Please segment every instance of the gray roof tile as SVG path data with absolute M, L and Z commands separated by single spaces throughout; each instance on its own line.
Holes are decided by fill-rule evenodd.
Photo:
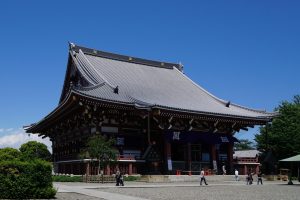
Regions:
M 242 150 L 240 151 L 235 151 L 233 155 L 233 157 L 244 158 L 254 158 L 259 155 L 260 152 L 257 150 Z
M 262 111 L 246 108 L 232 103 L 226 108 L 227 101 L 222 100 L 214 96 L 208 92 L 191 80 L 184 74 L 175 67 L 171 68 L 167 68 L 135 63 L 117 60 L 109 58 L 101 57 L 97 55 L 85 54 L 79 50 L 78 52 L 72 51 L 73 58 L 80 72 L 94 87 L 84 88 L 78 88 L 74 91 L 92 97 L 110 101 L 121 102 L 131 104 L 137 104 L 141 106 L 153 106 L 172 109 L 215 114 L 230 116 L 237 116 L 253 118 L 272 118 L 275 114 Z M 113 90 L 117 85 L 119 89 L 119 93 L 115 94 Z

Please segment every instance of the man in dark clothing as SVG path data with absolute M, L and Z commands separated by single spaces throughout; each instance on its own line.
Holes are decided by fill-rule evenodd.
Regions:
M 118 169 L 115 176 L 116 180 L 116 186 L 120 186 L 118 185 L 124 186 L 124 182 L 123 178 L 124 178 L 122 174 Z
M 119 186 L 120 182 L 121 174 L 119 170 L 118 169 L 115 176 L 116 180 L 116 186 Z
M 247 179 L 247 185 L 251 185 L 253 181 L 253 178 L 251 170 L 249 170 L 247 176 L 246 181 Z

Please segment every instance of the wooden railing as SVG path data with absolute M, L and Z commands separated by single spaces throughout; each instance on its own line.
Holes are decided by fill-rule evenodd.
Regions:
M 83 182 L 92 183 L 114 183 L 116 181 L 114 176 L 108 175 L 83 175 L 83 180 L 82 180 Z
M 195 175 L 199 175 L 200 173 L 200 171 L 194 171 L 180 170 L 176 170 L 176 175 L 190 175 L 188 176 Z M 214 175 L 212 170 L 210 169 L 206 169 L 205 171 L 204 169 L 204 174 L 205 176 L 210 175 Z
M 135 157 L 130 155 L 118 155 L 117 158 L 117 160 L 135 160 Z

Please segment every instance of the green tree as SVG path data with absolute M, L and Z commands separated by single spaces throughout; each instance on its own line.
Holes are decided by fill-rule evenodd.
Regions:
M 254 143 L 251 141 L 247 139 L 243 139 L 239 140 L 239 142 L 234 144 L 234 149 L 237 150 L 250 150 L 255 149 L 254 147 Z
M 29 141 L 29 142 L 22 144 L 19 150 L 22 154 L 22 157 L 25 159 L 30 159 L 28 160 L 36 159 L 40 159 L 48 161 L 51 161 L 52 159 L 51 154 L 47 148 L 48 147 L 44 144 L 36 141 Z
M 94 135 L 87 140 L 86 146 L 81 153 L 81 157 L 86 158 L 96 159 L 99 161 L 98 174 L 100 174 L 101 167 L 105 167 L 107 164 L 116 160 L 117 153 L 118 153 L 116 149 L 113 148 L 114 143 L 115 145 L 115 140 L 111 138 L 109 140 L 107 137 L 100 135 Z
M 260 133 L 255 136 L 255 140 L 257 144 L 258 149 L 264 151 L 272 150 L 275 156 L 279 160 L 291 156 L 293 156 L 300 153 L 300 95 L 296 95 L 291 102 L 285 101 L 280 104 L 275 110 L 279 112 L 279 116 L 274 119 L 272 123 L 260 128 Z
M 13 148 L 7 147 L 5 148 L 0 149 L 0 161 L 10 160 L 19 159 L 21 156 L 21 152 L 18 150 Z

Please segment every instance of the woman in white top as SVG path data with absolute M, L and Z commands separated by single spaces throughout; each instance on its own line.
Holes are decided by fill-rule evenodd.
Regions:
M 238 181 L 239 181 L 239 173 L 237 169 L 235 169 L 235 180 Z
M 206 181 L 205 176 L 204 170 L 202 167 L 200 174 L 200 185 L 202 185 L 202 181 L 204 181 L 205 185 L 208 185 Z

